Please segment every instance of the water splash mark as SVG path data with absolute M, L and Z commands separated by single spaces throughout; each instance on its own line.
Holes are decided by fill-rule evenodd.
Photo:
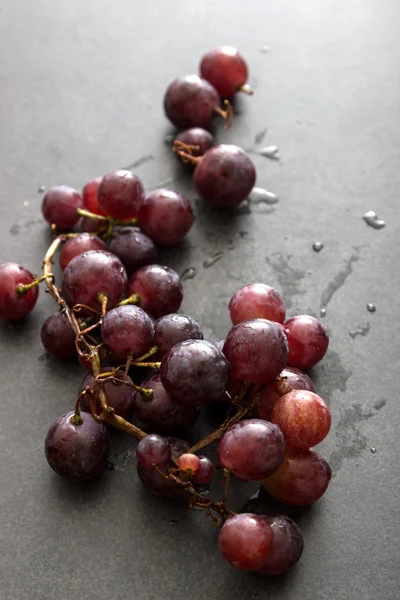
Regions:
M 279 196 L 276 194 L 265 189 L 257 187 L 254 187 L 250 193 L 247 199 L 250 202 L 255 205 L 260 204 L 264 204 L 273 205 L 279 203 Z
M 280 161 L 281 157 L 279 149 L 276 145 L 272 145 L 259 149 L 258 148 L 255 152 L 262 156 L 263 156 L 272 160 Z
M 322 242 L 318 241 L 317 241 L 312 244 L 312 247 L 315 252 L 319 252 L 324 248 L 324 244 Z
M 343 286 L 347 279 L 353 271 L 353 264 L 359 260 L 358 252 L 357 254 L 352 254 L 346 262 L 344 267 L 338 272 L 322 293 L 320 304 L 320 308 L 326 308 L 333 297 L 338 290 Z
M 193 267 L 189 267 L 185 269 L 184 270 L 180 276 L 181 281 L 184 281 L 189 280 L 195 278 L 196 274 L 196 269 Z
M 212 266 L 222 258 L 224 254 L 224 252 L 220 251 L 218 252 L 213 254 L 203 262 L 203 267 L 205 268 L 209 268 Z
M 257 133 L 254 138 L 254 142 L 256 145 L 261 144 L 261 143 L 265 137 L 268 131 L 268 128 L 266 127 L 257 132 Z
M 107 461 L 107 470 L 118 470 L 123 471 L 126 467 L 126 463 L 130 461 L 136 454 L 135 448 L 129 448 L 117 453 L 111 453 Z
M 367 211 L 363 216 L 363 220 L 371 227 L 378 230 L 383 228 L 386 224 L 384 220 L 379 219 L 377 214 L 376 212 L 371 210 L 372 211 Z
M 21 230 L 21 226 L 17 224 L 13 224 L 9 230 L 9 232 L 12 236 L 16 236 L 20 234 Z
M 354 339 L 358 336 L 365 336 L 369 333 L 370 329 L 370 325 L 369 323 L 365 323 L 364 325 L 359 326 L 355 329 L 349 332 L 350 338 Z
M 328 461 L 331 467 L 334 476 L 338 473 L 345 459 L 354 459 L 360 456 L 367 447 L 368 441 L 366 435 L 361 432 L 358 426 L 362 422 L 368 420 L 377 414 L 377 410 L 374 405 L 373 409 L 366 408 L 359 404 L 354 404 L 347 407 L 342 410 L 340 418 L 335 430 L 340 447 L 332 453 Z
M 173 181 L 173 178 L 170 177 L 156 183 L 148 185 L 147 188 L 151 191 L 161 188 L 169 186 Z
M 135 168 L 139 167 L 148 162 L 154 159 L 154 155 L 148 154 L 150 155 L 145 155 L 137 159 L 137 160 L 125 167 L 123 167 L 123 170 L 131 171 Z
M 300 282 L 307 276 L 305 271 L 294 267 L 289 263 L 293 257 L 293 254 L 284 255 L 280 253 L 275 253 L 270 257 L 266 257 L 265 259 L 268 265 L 272 267 L 275 272 L 280 285 L 282 294 L 285 299 L 285 305 L 289 310 L 293 305 L 293 297 L 297 295 L 302 295 L 307 292 L 300 287 Z

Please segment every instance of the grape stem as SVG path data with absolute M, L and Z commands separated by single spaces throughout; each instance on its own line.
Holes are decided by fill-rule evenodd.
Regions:
M 140 304 L 140 298 L 138 294 L 134 293 L 127 298 L 121 301 L 118 305 L 119 306 L 124 306 L 128 305 L 133 304 L 137 305 Z
M 240 406 L 237 411 L 232 417 L 227 420 L 216 430 L 212 433 L 205 437 L 190 448 L 189 453 L 195 453 L 211 444 L 221 438 L 225 432 L 225 431 L 238 422 L 257 404 L 260 394 L 257 394 L 251 401 L 247 406 Z
M 37 286 L 48 278 L 50 278 L 54 279 L 54 277 L 52 273 L 47 273 L 47 274 L 40 277 L 36 279 L 32 282 L 28 284 L 24 284 L 20 283 L 17 286 L 17 292 L 20 296 L 25 294 L 31 289 Z
M 226 120 L 225 129 L 230 129 L 231 126 L 233 121 L 233 109 L 229 101 L 230 100 L 224 99 L 225 110 L 218 106 L 213 107 L 213 111 L 224 119 Z
M 190 164 L 196 165 L 200 163 L 202 159 L 202 157 L 198 156 L 199 157 L 194 156 L 189 152 L 187 152 L 183 150 L 179 150 L 177 151 L 183 163 L 187 164 L 192 163 Z

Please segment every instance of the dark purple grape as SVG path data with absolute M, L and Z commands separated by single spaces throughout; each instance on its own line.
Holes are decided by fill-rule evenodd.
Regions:
M 152 321 L 142 309 L 136 306 L 130 305 L 115 308 L 109 311 L 103 319 L 101 326 L 101 334 L 103 341 L 109 350 L 117 356 L 127 358 L 130 354 L 134 360 L 146 353 L 151 347 L 153 343 L 154 333 L 154 327 Z
M 237 569 L 248 571 L 257 571 L 262 567 L 271 552 L 273 535 L 271 528 L 267 522 L 263 517 L 249 513 L 241 513 L 228 518 L 223 525 L 220 531 L 219 538 L 219 547 L 224 559 Z
M 98 200 L 99 206 L 104 213 L 116 219 L 122 220 L 129 220 L 137 216 L 144 198 L 144 190 L 141 180 L 130 171 L 120 170 L 103 176 L 98 188 Z
M 135 412 L 136 416 L 147 428 L 153 432 L 166 435 L 186 432 L 193 426 L 197 419 L 199 414 L 199 408 L 194 405 L 178 403 L 174 399 L 165 389 L 162 385 L 159 374 L 154 374 L 141 384 L 144 389 L 153 389 L 153 396 L 151 400 L 147 400 L 137 393 L 135 400 Z
M 179 308 L 182 302 L 183 296 L 183 291 L 179 276 L 176 272 L 165 266 L 153 264 L 141 268 L 132 275 L 128 283 L 128 294 L 131 295 L 135 293 L 139 295 L 141 308 L 157 319 L 167 314 L 176 312 Z
M 110 251 L 120 259 L 126 270 L 129 277 L 134 272 L 144 266 L 155 263 L 157 259 L 157 250 L 152 240 L 146 235 L 137 229 L 129 227 L 121 228 L 114 233 L 109 246 Z
M 317 319 L 308 315 L 298 315 L 287 320 L 284 324 L 285 332 L 288 341 L 289 349 L 288 363 L 292 366 L 302 369 L 309 369 L 319 362 L 323 357 L 328 349 L 329 341 L 329 335 L 325 326 Z
M 194 172 L 193 181 L 199 196 L 204 200 L 217 207 L 224 208 L 231 208 L 238 205 L 247 198 L 256 181 L 256 169 L 250 157 L 240 148 L 234 145 L 220 144 L 207 151 L 198 163 Z
M 276 323 L 263 319 L 253 319 L 238 323 L 229 333 L 226 339 L 223 351 L 232 366 L 232 370 L 237 379 L 253 383 L 268 383 L 274 380 L 286 366 L 288 351 L 286 337 Z
M 290 506 L 305 506 L 314 503 L 325 493 L 332 475 L 331 468 L 325 459 L 317 452 L 313 450 L 297 451 L 289 449 L 282 464 L 273 474 L 265 479 L 262 483 L 268 492 L 276 499 L 281 502 Z
M 37 285 L 21 295 L 16 289 L 19 284 L 27 285 L 32 283 L 35 279 L 34 275 L 22 267 L 14 263 L 5 263 L 0 266 L 0 318 L 10 320 L 16 320 L 21 319 L 31 312 L 35 305 L 38 297 L 39 289 Z
M 60 312 L 57 312 L 46 319 L 42 326 L 41 333 L 41 340 L 44 347 L 49 353 L 58 358 L 63 359 L 74 358 L 77 354 L 75 342 L 76 336 L 70 324 L 64 314 Z
M 219 400 L 226 390 L 229 380 L 230 366 L 223 353 L 214 345 L 203 340 L 188 340 L 177 344 L 166 353 L 161 363 L 160 372 L 161 382 L 177 401 L 184 403 L 204 404 Z
M 76 213 L 78 209 L 83 208 L 83 200 L 78 191 L 68 186 L 61 185 L 51 188 L 44 194 L 42 205 L 42 212 L 46 221 L 52 225 L 54 224 L 57 228 L 64 231 L 69 230 L 75 226 L 81 217 Z
M 209 486 L 213 477 L 215 469 L 213 464 L 211 460 L 204 456 L 199 456 L 200 462 L 198 470 L 191 476 L 191 480 L 195 483 L 204 486 Z
M 302 532 L 293 520 L 286 516 L 280 515 L 260 515 L 270 526 L 273 533 L 271 550 L 264 564 L 258 572 L 264 574 L 280 574 L 284 573 L 299 561 L 303 551 L 304 543 Z
M 80 233 L 75 237 L 68 240 L 64 245 L 61 251 L 59 260 L 61 269 L 64 270 L 71 260 L 84 252 L 91 250 L 108 250 L 105 242 L 96 236 L 88 233 Z
M 135 399 L 140 395 L 131 387 L 122 383 L 114 382 L 110 380 L 103 384 L 107 400 L 108 406 L 114 409 L 115 413 L 125 419 L 130 420 L 134 411 Z M 82 381 L 79 392 L 81 392 L 88 387 L 93 391 L 94 378 L 92 373 L 88 373 Z M 90 412 L 90 399 L 88 395 L 83 395 L 80 401 L 80 410 L 86 412 Z M 116 378 L 124 379 L 124 371 L 121 370 L 117 372 Z M 102 372 L 112 371 L 114 367 L 103 367 Z M 125 379 L 128 384 L 134 383 L 128 375 Z M 101 407 L 96 404 L 96 408 L 98 415 L 101 411 Z
M 175 138 L 173 146 L 177 156 L 180 161 L 193 167 L 193 164 L 184 160 L 179 154 L 179 150 L 183 150 L 190 153 L 192 156 L 196 157 L 203 156 L 207 150 L 209 150 L 214 144 L 214 137 L 207 131 L 199 127 L 194 127 L 196 128 L 187 129 L 179 133 Z
M 169 314 L 162 317 L 155 322 L 155 330 L 154 343 L 158 348 L 157 356 L 162 358 L 166 352 L 172 348 L 177 343 L 190 339 L 203 339 L 203 334 L 198 323 L 192 318 L 188 316 L 179 314 Z
M 104 211 L 100 207 L 98 201 L 98 188 L 102 178 L 100 177 L 87 183 L 84 187 L 82 191 L 82 195 L 84 206 L 87 210 L 94 214 L 105 216 Z
M 190 202 L 180 193 L 166 189 L 157 189 L 147 194 L 142 205 L 138 217 L 141 230 L 150 237 L 153 242 L 158 245 L 172 245 L 177 243 L 182 240 L 192 227 L 194 219 L 193 212 Z
M 101 231 L 104 226 L 104 221 L 92 218 L 85 217 L 81 219 L 80 226 L 81 231 L 85 233 L 96 234 Z
M 181 455 L 188 452 L 191 446 L 184 440 L 171 436 L 165 436 L 170 444 L 171 448 L 172 458 L 176 462 Z
M 178 129 L 186 129 L 194 127 L 199 127 L 210 130 L 216 107 L 218 110 L 220 100 L 217 92 L 213 86 L 204 79 L 196 75 L 187 75 L 175 79 L 169 86 L 166 91 L 164 98 L 164 110 L 167 117 Z
M 248 78 L 248 68 L 246 63 L 236 48 L 229 46 L 222 46 L 207 52 L 202 58 L 200 65 L 200 72 L 201 76 L 212 84 L 215 88 L 220 96 L 224 98 L 232 98 L 244 85 Z
M 126 291 L 127 277 L 124 267 L 118 258 L 109 252 L 98 250 L 91 250 L 77 256 L 69 263 L 64 271 L 62 281 L 62 294 L 69 305 L 83 304 L 98 311 L 102 308 L 99 299 L 99 294 L 104 294 L 108 297 L 107 309 L 113 308 L 120 300 Z M 82 310 L 81 315 L 85 315 Z
M 146 469 L 151 468 L 155 465 L 159 466 L 160 468 L 164 468 L 171 462 L 171 448 L 167 439 L 159 435 L 151 434 L 141 439 L 136 449 L 137 460 L 139 465 Z
M 233 295 L 229 304 L 229 309 L 232 322 L 236 325 L 241 322 L 250 319 L 261 318 L 276 322 L 283 323 L 285 318 L 285 308 L 283 300 L 279 293 L 272 287 L 268 285 L 260 283 L 246 285 Z
M 70 480 L 79 481 L 89 480 L 101 473 L 105 469 L 109 448 L 109 438 L 107 428 L 102 424 L 96 422 L 90 414 L 82 412 L 81 417 L 82 422 L 79 426 L 74 424 L 74 412 L 72 411 L 60 417 L 49 429 L 45 442 L 45 450 L 46 458 L 50 466 L 57 474 Z
M 275 472 L 284 459 L 285 449 L 285 441 L 282 433 L 278 426 L 260 419 L 246 419 L 230 427 L 221 438 L 218 448 L 218 461 L 223 467 L 228 469 L 239 479 L 243 481 L 258 481 Z

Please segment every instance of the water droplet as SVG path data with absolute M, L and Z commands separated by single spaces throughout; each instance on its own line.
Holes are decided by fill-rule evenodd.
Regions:
M 178 524 L 178 520 L 176 519 L 170 519 L 170 525 L 172 526 L 176 526 Z
M 49 354 L 46 352 L 44 353 L 38 357 L 38 361 L 43 362 L 49 358 Z
M 192 279 L 196 276 L 196 269 L 193 267 L 187 267 L 182 273 L 180 277 L 181 281 L 184 281 Z
M 256 145 L 260 144 L 263 140 L 268 131 L 268 128 L 266 127 L 261 130 L 255 135 L 254 142 Z
M 317 241 L 313 243 L 312 247 L 315 252 L 319 252 L 324 248 L 324 244 L 321 242 L 319 241 Z
M 29 206 L 29 201 L 26 201 L 26 199 L 23 203 L 24 208 L 25 207 Z
M 248 199 L 251 203 L 256 204 L 264 203 L 269 204 L 275 204 L 279 202 L 279 196 L 262 188 L 254 187 L 248 197 Z
M 372 303 L 368 303 L 367 306 L 367 310 L 372 313 L 376 311 L 376 306 Z
M 372 211 L 367 211 L 363 216 L 363 218 L 367 224 L 375 229 L 380 229 L 384 227 L 385 227 L 385 221 L 378 219 L 378 216 L 376 212 L 371 210 Z
M 320 311 L 320 315 L 321 317 L 325 317 L 327 312 L 327 309 L 325 308 L 321 308 Z
M 168 145 L 171 145 L 173 143 L 175 136 L 175 135 L 171 133 L 171 134 L 166 135 L 166 137 L 164 139 L 164 143 Z
M 261 53 L 264 53 L 265 54 L 269 52 L 270 51 L 270 47 L 267 45 L 265 45 L 260 48 Z
M 375 447 L 371 447 L 371 453 L 374 453 L 372 454 L 376 453 L 376 448 Z
M 44 185 L 40 185 L 38 188 L 38 193 L 44 193 L 46 190 L 46 186 Z
M 271 145 L 263 148 L 259 150 L 257 150 L 257 153 L 263 156 L 273 160 L 277 160 L 279 161 L 281 157 L 279 152 L 279 148 L 275 145 Z
M 221 251 L 212 255 L 202 263 L 204 268 L 208 268 L 212 266 L 222 258 L 224 253 Z
M 9 230 L 9 233 L 13 236 L 19 235 L 21 229 L 20 225 L 16 224 L 13 224 Z
M 370 329 L 370 325 L 371 324 L 367 323 L 362 326 L 357 327 L 355 330 L 349 332 L 350 338 L 351 336 L 353 340 L 354 339 L 359 335 L 364 336 L 366 336 Z

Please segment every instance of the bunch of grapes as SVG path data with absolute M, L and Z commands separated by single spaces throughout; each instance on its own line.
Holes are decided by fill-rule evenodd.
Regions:
M 142 483 L 159 495 L 182 499 L 189 507 L 204 511 L 220 529 L 219 546 L 224 559 L 239 569 L 269 574 L 283 573 L 298 561 L 304 548 L 300 528 L 286 515 L 235 513 L 227 506 L 229 482 L 234 477 L 243 482 L 260 482 L 273 498 L 293 507 L 312 504 L 326 492 L 331 476 L 330 466 L 313 448 L 327 436 L 332 421 L 329 409 L 305 371 L 323 359 L 330 341 L 325 326 L 312 316 L 302 315 L 287 319 L 283 299 L 275 289 L 261 282 L 244 286 L 231 298 L 229 309 L 233 326 L 224 340 L 215 344 L 203 339 L 201 327 L 192 317 L 178 313 L 184 295 L 178 273 L 157 263 L 157 247 L 178 243 L 190 230 L 194 218 L 190 202 L 178 192 L 160 189 L 146 195 L 141 180 L 130 171 L 117 171 L 90 182 L 79 192 L 67 186 L 53 187 L 43 197 L 42 211 L 55 236 L 43 260 L 43 275 L 39 278 L 13 262 L 0 265 L 0 318 L 21 320 L 33 309 L 38 297 L 38 284 L 44 280 L 59 309 L 42 325 L 41 338 L 46 351 L 60 359 L 76 358 L 87 371 L 73 410 L 61 416 L 49 429 L 45 442 L 46 461 L 58 475 L 74 481 L 85 481 L 99 476 L 106 467 L 109 450 L 109 426 L 113 426 L 136 438 L 137 473 Z M 228 102 L 224 112 L 219 105 L 220 97 L 231 97 L 247 83 L 247 65 L 235 49 L 223 47 L 206 54 L 201 61 L 200 75 L 177 79 L 168 87 L 164 101 L 166 115 L 183 131 L 176 136 L 174 148 L 180 160 L 195 165 L 194 184 L 201 197 L 221 207 L 235 206 L 247 196 L 255 181 L 255 168 L 248 156 L 237 146 L 215 146 L 208 130 L 214 112 L 229 118 Z M 191 447 L 183 438 L 197 421 L 204 406 L 225 403 L 227 415 L 220 427 Z M 217 468 L 223 470 L 223 489 L 218 501 L 207 495 Z M 51 265 L 58 249 L 62 278 L 60 290 L 56 285 Z M 202 450 L 217 443 L 216 465 Z M 141 385 L 135 382 L 139 368 L 152 369 Z M 141 427 L 131 422 L 134 415 Z

